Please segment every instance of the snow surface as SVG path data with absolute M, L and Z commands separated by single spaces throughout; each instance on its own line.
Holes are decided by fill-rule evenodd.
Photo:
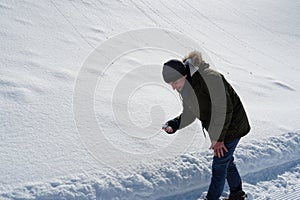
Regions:
M 14 1 L 0 0 L 0 41 L 1 45 L 0 98 L 0 199 L 186 199 L 191 200 L 204 198 L 209 183 L 212 152 L 208 150 L 211 141 L 203 137 L 199 121 L 173 135 L 168 135 L 160 130 L 161 124 L 180 112 L 180 98 L 161 78 L 161 64 L 171 57 L 180 58 L 198 45 L 214 68 L 222 72 L 240 95 L 251 121 L 252 130 L 240 143 L 236 152 L 236 162 L 243 178 L 245 191 L 254 199 L 300 199 L 300 123 L 299 119 L 300 107 L 298 101 L 300 95 L 299 64 L 300 42 L 300 2 L 290 0 L 240 1 L 236 0 L 214 1 L 194 0 L 188 1 L 170 0 L 150 1 L 94 0 L 46 1 L 24 0 Z M 88 78 L 97 78 L 96 85 L 81 85 L 84 72 Z M 90 121 L 90 116 L 94 116 L 94 121 L 101 129 L 97 133 Z M 92 99 L 83 99 L 88 95 L 92 95 Z M 84 111 L 93 108 L 93 113 Z M 115 55 L 112 60 L 108 59 L 110 55 Z M 110 65 L 103 65 L 107 60 Z

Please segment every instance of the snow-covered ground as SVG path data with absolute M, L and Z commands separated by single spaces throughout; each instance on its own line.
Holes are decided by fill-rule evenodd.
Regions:
M 212 66 L 224 74 L 239 94 L 248 113 L 252 128 L 250 134 L 241 140 L 236 152 L 236 161 L 244 181 L 244 189 L 255 199 L 300 199 L 300 123 L 299 119 L 300 107 L 298 101 L 300 94 L 299 66 L 300 42 L 300 2 L 289 0 L 240 1 L 236 0 L 215 1 L 193 0 L 189 1 L 169 0 L 150 1 L 94 0 L 51 0 L 47 1 L 27 0 L 12 1 L 0 0 L 0 42 L 1 46 L 0 67 L 0 199 L 181 199 L 194 200 L 204 197 L 209 183 L 212 153 L 208 148 L 211 142 L 203 136 L 199 121 L 171 136 L 161 131 L 161 124 L 180 112 L 180 100 L 177 94 L 161 80 L 161 64 L 171 57 L 180 58 L 193 49 L 201 50 Z

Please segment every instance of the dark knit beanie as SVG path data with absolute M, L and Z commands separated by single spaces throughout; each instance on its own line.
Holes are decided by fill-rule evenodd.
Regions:
M 164 81 L 167 83 L 173 82 L 179 79 L 187 74 L 185 66 L 180 60 L 179 60 L 174 59 L 170 60 L 165 63 L 164 62 L 162 73 Z

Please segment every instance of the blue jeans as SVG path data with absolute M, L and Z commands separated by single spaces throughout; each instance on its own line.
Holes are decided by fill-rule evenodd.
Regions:
M 212 172 L 212 176 L 211 181 L 208 192 L 206 196 L 208 200 L 218 200 L 222 193 L 224 188 L 226 178 L 230 189 L 230 193 L 233 194 L 242 191 L 242 183 L 241 178 L 236 167 L 235 163 L 233 162 L 234 160 L 233 154 L 240 139 L 236 139 L 236 140 L 226 143 L 225 142 L 226 149 L 227 147 L 228 152 L 224 152 L 224 156 L 220 158 L 216 156 L 213 157 Z

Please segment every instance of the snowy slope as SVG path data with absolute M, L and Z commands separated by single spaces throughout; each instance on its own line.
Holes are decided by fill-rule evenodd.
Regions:
M 243 139 L 237 151 L 237 161 L 245 181 L 245 190 L 250 192 L 255 199 L 299 199 L 299 133 L 299 80 L 300 26 L 299 1 L 240 1 L 236 0 L 216 1 L 163 1 L 122 1 L 116 0 L 110 1 L 82 0 L 61 1 L 55 0 L 45 1 L 23 0 L 18 1 L 0 0 L 0 40 L 1 46 L 0 67 L 0 121 L 0 199 L 159 199 L 198 199 L 206 191 L 210 174 L 211 153 L 208 149 L 209 140 L 204 138 L 198 122 L 170 137 L 159 130 L 162 123 L 180 112 L 180 99 L 162 80 L 160 72 L 161 63 L 171 57 L 183 57 L 193 45 L 187 47 L 183 41 L 193 40 L 199 45 L 213 65 L 227 77 L 242 98 L 252 125 L 251 133 Z M 86 65 L 95 67 L 86 73 L 99 78 L 94 90 L 88 87 L 80 91 L 84 95 L 87 91 L 92 92 L 93 98 L 86 102 L 78 110 L 76 91 L 82 70 Z M 92 114 L 104 135 L 82 135 L 77 116 L 87 120 L 79 121 L 89 125 L 88 117 L 82 108 L 90 103 L 94 109 Z M 156 42 L 148 43 L 149 27 L 181 34 L 180 38 L 164 39 L 163 34 L 156 38 L 159 48 L 148 48 Z M 134 37 L 114 43 L 114 39 L 136 29 L 146 31 L 145 38 Z M 107 60 L 101 56 L 116 55 L 121 48 L 134 50 L 114 57 L 109 66 L 98 64 Z M 107 45 L 103 52 L 94 51 L 102 45 Z M 86 143 L 86 138 L 96 142 L 93 147 Z M 92 126 L 86 126 L 93 132 Z M 128 45 L 131 38 L 134 42 Z

